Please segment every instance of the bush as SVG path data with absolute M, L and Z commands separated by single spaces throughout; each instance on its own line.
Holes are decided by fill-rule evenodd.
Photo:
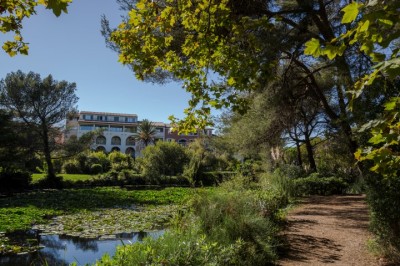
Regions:
M 384 253 L 393 260 L 398 263 L 400 263 L 400 213 L 399 209 L 400 203 L 400 178 L 396 177 L 392 178 L 384 178 L 380 176 L 372 174 L 366 177 L 365 181 L 367 188 L 367 200 L 371 209 L 371 221 L 370 226 L 372 230 L 376 235 L 378 244 L 382 247 Z
M 336 177 L 321 177 L 316 173 L 314 173 L 309 176 L 305 178 L 301 178 L 293 180 L 295 189 L 297 195 L 325 195 L 344 194 L 347 189 L 349 185 L 342 178 Z
M 8 192 L 9 190 L 13 190 L 20 191 L 29 188 L 29 186 L 32 180 L 31 175 L 29 172 L 23 170 L 17 169 L 11 169 L 3 170 L 5 169 L 0 169 L 0 191 L 4 192 Z
M 136 174 L 133 170 L 125 169 L 120 172 L 119 171 L 118 177 L 119 185 L 144 185 L 147 183 L 145 178 L 142 175 Z
M 143 170 L 143 174 L 147 177 L 151 179 L 154 183 L 162 177 L 169 176 L 174 176 L 182 174 L 183 170 L 183 167 L 188 160 L 187 156 L 185 152 L 185 148 L 175 142 L 161 142 L 156 142 L 156 145 L 147 146 L 142 152 L 142 158 L 141 162 Z
M 63 172 L 67 174 L 78 174 L 82 173 L 80 166 L 80 165 L 77 161 L 73 160 L 74 161 L 67 161 L 63 166 Z
M 201 232 L 198 225 L 192 219 L 188 219 L 191 224 L 186 224 L 182 226 L 185 230 L 178 228 L 169 231 L 159 238 L 155 239 L 149 237 L 144 239 L 143 243 L 135 243 L 132 245 L 119 246 L 116 253 L 112 259 L 108 255 L 104 255 L 100 261 L 96 262 L 96 266 L 105 265 L 197 265 L 240 265 L 241 263 L 239 256 L 243 248 L 243 242 L 239 240 L 233 244 L 226 246 L 219 243 L 210 241 L 208 237 Z
M 192 201 L 192 208 L 193 212 L 184 214 L 175 218 L 173 228 L 157 239 L 147 238 L 141 243 L 118 247 L 115 256 L 111 259 L 107 254 L 95 265 L 271 265 L 276 258 L 275 249 L 277 245 L 277 228 L 276 217 L 280 208 L 284 207 L 287 202 L 285 198 L 274 191 L 268 191 L 254 190 L 230 192 L 220 189 L 200 194 Z
M 214 192 L 201 195 L 193 200 L 193 213 L 199 217 L 202 230 L 209 236 L 211 240 L 226 245 L 233 244 L 239 239 L 244 241 L 244 248 L 241 259 L 244 265 L 263 265 L 267 262 L 271 262 L 276 258 L 275 249 L 277 245 L 277 238 L 278 226 L 276 222 L 278 210 L 287 204 L 287 198 L 272 191 L 263 191 L 250 190 L 246 191 Z
M 93 164 L 90 168 L 91 175 L 92 174 L 99 174 L 103 172 L 103 168 L 102 165 L 98 164 Z

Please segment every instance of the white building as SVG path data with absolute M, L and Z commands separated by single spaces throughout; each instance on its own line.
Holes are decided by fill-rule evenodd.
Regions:
M 140 122 L 137 115 L 133 114 L 109 113 L 101 112 L 81 111 L 75 115 L 67 118 L 67 128 L 66 139 L 75 136 L 79 138 L 86 133 L 98 129 L 103 129 L 102 134 L 96 137 L 95 142 L 93 146 L 95 150 L 101 150 L 107 152 L 117 150 L 129 154 L 136 157 L 144 147 L 143 144 L 135 142 L 134 135 L 137 131 L 137 127 Z M 155 140 L 172 141 L 176 141 L 181 144 L 185 145 L 201 135 L 212 135 L 212 129 L 208 129 L 194 134 L 184 135 L 171 132 L 171 125 L 159 122 L 152 122 L 156 130 Z

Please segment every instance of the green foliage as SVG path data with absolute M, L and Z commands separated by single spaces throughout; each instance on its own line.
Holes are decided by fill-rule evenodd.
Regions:
M 368 142 L 370 145 L 363 149 L 359 149 L 356 154 L 357 161 L 366 161 L 370 162 L 374 165 L 369 169 L 374 172 L 382 175 L 382 176 L 391 180 L 399 178 L 400 160 L 400 151 L 399 147 L 400 139 L 400 97 L 393 98 L 385 104 L 385 111 L 382 118 L 371 121 L 362 127 L 361 131 L 369 130 L 372 136 Z
M 296 187 L 293 181 L 294 179 L 288 175 L 278 169 L 272 173 L 265 173 L 261 176 L 260 181 L 261 184 L 263 188 L 268 189 L 272 189 L 281 195 L 284 195 L 286 198 L 291 199 L 297 195 Z
M 111 164 L 111 169 L 115 171 L 119 171 L 123 169 L 132 169 L 133 160 L 131 157 L 131 156 L 125 154 L 118 151 L 114 151 L 109 154 L 108 155 L 108 159 Z M 104 164 L 107 164 L 105 163 L 107 162 L 103 161 Z
M 341 178 L 337 177 L 321 177 L 318 173 L 314 173 L 310 175 L 310 176 L 293 180 L 294 186 L 297 195 L 305 196 L 303 195 L 327 195 L 344 194 L 349 186 L 347 182 Z
M 167 188 L 163 190 L 135 190 L 131 191 L 115 188 L 95 188 L 93 189 L 70 189 L 41 191 L 19 194 L 12 197 L 0 198 L 0 228 L 0 232 L 12 232 L 16 230 L 29 230 L 34 223 L 45 223 L 49 217 L 56 215 L 76 213 L 86 211 L 95 211 L 104 208 L 111 208 L 116 206 L 123 207 L 131 207 L 133 204 L 137 205 L 146 204 L 184 204 L 192 195 L 194 190 L 186 188 Z
M 137 129 L 137 133 L 133 134 L 136 141 L 140 142 L 146 147 L 150 144 L 154 143 L 155 139 L 155 136 L 157 132 L 155 127 L 152 122 L 146 119 L 145 119 L 141 121 L 140 122 Z
M 63 172 L 67 174 L 78 174 L 82 173 L 80 166 L 77 160 L 71 160 L 66 162 L 63 165 Z
M 141 162 L 143 171 L 143 175 L 150 178 L 155 181 L 161 177 L 166 176 L 173 176 L 177 175 L 182 174 L 184 164 L 187 162 L 188 158 L 185 152 L 185 148 L 177 143 L 175 142 L 158 142 L 154 145 L 150 145 L 145 148 L 142 152 L 142 160 Z
M 275 258 L 276 235 L 278 230 L 276 223 L 276 215 L 278 210 L 287 204 L 287 198 L 272 191 L 262 191 L 248 190 L 246 191 L 217 191 L 208 193 L 195 198 L 193 202 L 193 213 L 199 217 L 202 230 L 213 240 L 225 244 L 233 244 L 239 239 L 244 242 L 243 255 L 242 261 L 243 265 L 260 265 L 268 261 L 273 261 Z
M 17 169 L 4 169 L 0 167 L 0 192 L 5 192 L 20 191 L 26 189 L 28 189 L 31 181 L 32 180 L 31 175 L 29 172 Z
M 62 133 L 58 124 L 65 119 L 68 113 L 75 109 L 78 98 L 75 94 L 76 84 L 65 81 L 55 81 L 51 75 L 43 79 L 38 74 L 31 72 L 27 74 L 20 71 L 8 73 L 5 79 L 0 81 L 0 104 L 7 109 L 15 113 L 16 117 L 21 121 L 34 137 L 31 141 L 36 144 L 36 151 L 43 154 L 47 167 L 47 175 L 49 179 L 54 179 L 51 183 L 55 183 L 55 171 L 52 161 L 52 155 L 57 148 L 59 143 L 55 140 L 59 139 Z
M 371 220 L 370 227 L 375 234 L 377 243 L 379 244 L 385 255 L 389 257 L 396 262 L 400 262 L 400 214 L 398 206 L 400 206 L 400 178 L 395 178 L 391 179 L 385 178 L 379 175 L 374 174 L 366 176 L 367 200 L 371 210 Z
M 91 175 L 92 174 L 94 175 L 99 174 L 103 172 L 103 168 L 101 164 L 92 164 L 90 168 Z
M 57 17 L 63 12 L 67 13 L 67 7 L 73 0 L 38 0 L 40 1 L 32 0 L 23 1 L 17 0 L 10 0 L 6 1 L 2 1 L 0 5 L 0 31 L 3 33 L 7 33 L 11 32 L 15 33 L 14 40 L 10 41 L 5 41 L 2 47 L 5 52 L 12 56 L 13 56 L 19 53 L 27 55 L 29 50 L 28 43 L 24 41 L 22 36 L 21 31 L 23 27 L 23 22 L 25 18 L 28 18 L 32 15 L 36 14 L 36 9 L 38 5 L 42 5 L 46 7 L 46 9 L 51 9 Z
M 142 243 L 136 243 L 132 245 L 119 246 L 115 255 L 112 259 L 107 254 L 103 256 L 101 260 L 95 263 L 96 266 L 105 265 L 161 265 L 238 265 L 241 263 L 238 257 L 242 248 L 243 243 L 239 240 L 231 245 L 223 245 L 217 242 L 210 241 L 200 230 L 198 225 L 194 224 L 193 217 L 186 222 L 185 230 L 176 229 L 167 232 L 162 236 L 156 239 L 146 237 Z
M 203 192 L 196 196 L 191 204 L 193 212 L 176 217 L 173 227 L 162 236 L 156 239 L 148 238 L 142 243 L 119 247 L 115 256 L 111 259 L 107 254 L 95 265 L 270 265 L 276 257 L 275 249 L 278 242 L 276 237 L 278 229 L 277 216 L 278 210 L 287 204 L 287 198 L 272 191 L 251 190 L 233 191 L 228 192 L 222 189 L 215 189 L 208 192 Z
M 222 181 L 223 177 L 219 177 L 214 175 L 217 171 L 225 170 L 228 164 L 225 159 L 218 155 L 214 150 L 210 149 L 209 144 L 210 139 L 197 139 L 189 145 L 186 151 L 189 161 L 184 167 L 183 176 L 187 177 L 191 181 L 192 186 L 201 185 L 210 185 L 217 184 Z
M 326 55 L 331 59 L 342 55 L 347 46 L 352 46 L 357 44 L 357 48 L 363 53 L 370 57 L 375 64 L 372 68 L 371 72 L 358 80 L 355 84 L 353 94 L 355 98 L 361 94 L 365 87 L 370 85 L 378 78 L 382 77 L 394 80 L 400 73 L 400 69 L 399 50 L 396 44 L 400 31 L 400 16 L 398 12 L 399 4 L 396 0 L 384 1 L 380 0 L 378 1 L 370 1 L 366 4 L 352 2 L 342 9 L 344 13 L 342 23 L 352 23 L 351 27 L 345 33 L 325 44 L 321 44 L 318 40 L 313 38 L 306 44 L 307 48 L 304 53 L 318 57 L 322 55 Z M 360 12 L 361 12 L 361 18 L 357 19 Z M 381 51 L 385 49 L 384 53 Z

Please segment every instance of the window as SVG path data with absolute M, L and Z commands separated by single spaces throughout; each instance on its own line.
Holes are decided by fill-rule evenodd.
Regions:
M 118 147 L 114 147 L 110 150 L 113 152 L 114 151 L 120 151 L 120 148 Z
M 97 152 L 100 151 L 104 152 L 105 154 L 106 150 L 104 146 L 98 146 L 96 149 Z
M 134 117 L 125 117 L 125 122 L 127 122 L 131 123 L 136 122 L 136 118 Z
M 105 131 L 109 131 L 109 127 L 107 126 L 100 125 L 96 125 L 95 128 L 98 129 L 103 129 Z
M 80 128 L 80 130 L 85 131 L 89 131 L 93 130 L 93 126 L 91 125 L 81 125 Z
M 115 137 L 112 137 L 111 142 L 112 145 L 121 145 L 121 138 L 117 136 L 113 136 Z
M 110 129 L 111 132 L 122 132 L 123 130 L 123 128 L 121 127 L 115 127 L 111 126 Z
M 127 138 L 126 141 L 126 146 L 134 146 L 135 144 L 135 138 L 132 136 L 131 136 Z
M 162 133 L 164 132 L 164 128 L 160 127 L 157 127 L 156 130 L 157 132 Z
M 96 144 L 101 144 L 105 145 L 106 143 L 106 138 L 103 136 L 98 136 L 96 139 Z
M 118 116 L 114 116 L 114 122 L 119 122 L 119 117 Z
M 125 127 L 124 130 L 124 132 L 128 132 L 135 133 L 137 132 L 137 128 L 135 127 Z
M 93 120 L 93 115 L 83 115 L 83 119 L 86 120 Z
M 130 147 L 126 149 L 125 154 L 130 155 L 131 155 L 131 157 L 135 158 L 135 149 L 131 147 Z

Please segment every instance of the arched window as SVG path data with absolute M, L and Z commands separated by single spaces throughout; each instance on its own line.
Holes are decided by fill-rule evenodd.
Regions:
M 106 150 L 104 146 L 98 146 L 96 149 L 97 152 L 100 151 L 104 152 L 105 154 Z
M 129 136 L 126 140 L 126 146 L 134 146 L 135 144 L 135 138 L 133 136 Z
M 106 138 L 103 136 L 98 136 L 96 139 L 96 144 L 105 145 L 106 143 Z
M 121 138 L 117 136 L 113 136 L 115 137 L 112 137 L 111 142 L 112 145 L 121 145 Z
M 114 151 L 118 151 L 119 153 L 120 149 L 119 147 L 114 147 L 110 150 L 113 152 Z
M 135 158 L 135 149 L 131 147 L 128 147 L 125 152 L 126 154 L 131 156 L 131 157 Z
M 179 144 L 183 146 L 186 146 L 186 141 L 187 143 L 186 139 L 181 139 L 178 141 L 178 145 Z

